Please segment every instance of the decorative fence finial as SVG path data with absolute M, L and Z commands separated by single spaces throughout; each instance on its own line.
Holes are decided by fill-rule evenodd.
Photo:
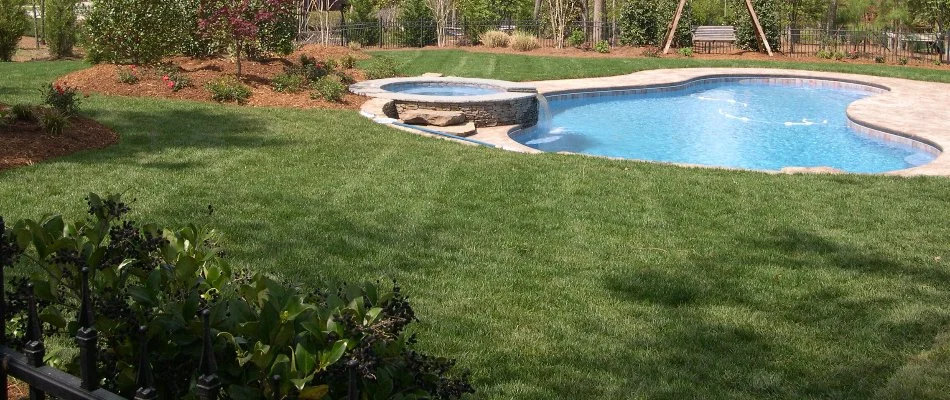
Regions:
M 82 388 L 91 391 L 95 390 L 99 387 L 97 366 L 98 344 L 98 333 L 94 326 L 94 318 L 89 287 L 89 270 L 87 266 L 81 269 L 81 305 L 79 317 L 79 328 L 77 332 L 76 337 L 80 352 L 80 375 Z
M 215 359 L 210 324 L 210 310 L 206 309 L 201 312 L 204 335 L 202 347 L 202 354 L 199 365 L 199 371 L 200 375 L 197 382 L 197 395 L 200 400 L 217 400 L 221 386 L 221 382 L 219 378 L 216 374 L 217 367 Z

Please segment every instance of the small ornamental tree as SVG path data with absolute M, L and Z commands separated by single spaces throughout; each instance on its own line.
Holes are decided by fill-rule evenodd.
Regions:
M 262 28 L 278 20 L 283 13 L 293 9 L 294 0 L 201 0 L 199 8 L 199 28 L 206 37 L 217 37 L 229 43 L 233 47 L 235 56 L 238 76 L 242 75 L 241 60 L 242 52 L 246 52 L 247 45 L 256 43 L 261 40 L 261 35 L 266 32 Z

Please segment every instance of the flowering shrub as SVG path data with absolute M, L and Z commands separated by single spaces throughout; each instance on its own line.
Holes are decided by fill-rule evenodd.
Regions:
M 57 84 L 49 84 L 42 92 L 44 96 L 44 103 L 51 106 L 60 112 L 63 116 L 70 117 L 79 113 L 79 95 L 76 89 L 63 84 L 55 83 Z
M 0 61 L 10 61 L 16 51 L 19 40 L 22 35 L 28 28 L 29 22 L 23 8 L 26 4 L 26 0 L 0 0 Z
M 88 59 L 93 62 L 128 63 L 147 65 L 160 61 L 162 57 L 177 52 L 184 33 L 184 14 L 181 2 L 165 0 L 96 0 L 84 23 L 85 32 L 84 43 Z
M 138 69 L 136 65 L 131 65 L 127 68 L 118 68 L 118 78 L 119 82 L 131 85 L 137 83 L 140 79 L 138 75 Z
M 177 71 L 162 75 L 162 79 L 163 85 L 170 89 L 174 92 L 177 92 L 186 87 L 192 86 L 190 78 L 183 74 Z
M 219 102 L 236 102 L 239 104 L 246 104 L 252 93 L 250 88 L 242 83 L 235 76 L 223 76 L 214 79 L 206 83 L 205 87 L 212 95 L 212 99 Z

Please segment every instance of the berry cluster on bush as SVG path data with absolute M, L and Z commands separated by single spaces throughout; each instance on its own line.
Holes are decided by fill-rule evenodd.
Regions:
M 96 327 L 100 336 L 99 370 L 106 389 L 130 397 L 135 391 L 135 368 L 139 344 L 138 326 L 145 326 L 151 366 L 164 376 L 155 383 L 161 399 L 187 398 L 194 392 L 202 338 L 200 314 L 209 313 L 215 356 L 225 398 L 343 398 L 353 386 L 364 398 L 455 399 L 473 391 L 467 373 L 455 374 L 454 361 L 422 354 L 414 350 L 416 338 L 405 333 L 408 326 L 418 319 L 407 298 L 396 283 L 333 284 L 310 291 L 274 277 L 243 270 L 233 270 L 217 243 L 217 232 L 193 224 L 180 228 L 164 228 L 152 223 L 139 223 L 129 218 L 130 207 L 117 195 L 87 195 L 88 219 L 69 223 L 60 215 L 17 221 L 10 226 L 0 217 L 0 267 L 9 268 L 26 262 L 35 264 L 36 274 L 13 282 L 8 292 L 9 326 L 22 326 L 28 296 L 33 292 L 40 302 L 42 320 L 48 334 L 75 336 L 81 270 L 88 267 Z M 49 361 L 75 375 L 78 371 L 71 352 L 52 353 Z

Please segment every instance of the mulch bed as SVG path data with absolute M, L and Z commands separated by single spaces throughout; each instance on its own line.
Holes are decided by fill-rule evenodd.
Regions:
M 82 117 L 74 117 L 62 135 L 57 136 L 47 135 L 38 122 L 24 122 L 18 121 L 0 125 L 0 171 L 20 166 L 31 165 L 43 160 L 62 156 L 89 149 L 101 149 L 119 142 L 119 136 L 110 129 L 90 119 Z M 0 105 L 0 109 L 6 109 L 5 105 Z
M 186 57 L 175 57 L 165 60 L 179 66 L 179 71 L 191 79 L 191 86 L 175 92 L 166 86 L 158 69 L 138 67 L 140 81 L 134 84 L 127 84 L 119 81 L 119 70 L 131 67 L 102 64 L 61 77 L 56 82 L 78 88 L 81 92 L 125 96 L 151 97 L 212 102 L 211 94 L 203 87 L 207 82 L 219 76 L 236 74 L 236 65 L 233 60 L 220 58 L 198 59 Z M 251 87 L 252 93 L 247 105 L 254 106 L 269 106 L 299 108 L 348 109 L 356 110 L 365 101 L 365 97 L 347 93 L 341 103 L 311 99 L 309 90 L 295 93 L 280 93 L 273 90 L 270 85 L 271 78 L 284 71 L 286 67 L 298 62 L 300 55 L 307 55 L 320 61 L 337 60 L 348 54 L 358 60 L 370 58 L 367 54 L 342 47 L 330 47 L 315 45 L 307 45 L 285 58 L 275 58 L 259 61 L 242 60 L 242 82 Z M 343 71 L 358 81 L 365 80 L 365 74 L 358 68 Z

